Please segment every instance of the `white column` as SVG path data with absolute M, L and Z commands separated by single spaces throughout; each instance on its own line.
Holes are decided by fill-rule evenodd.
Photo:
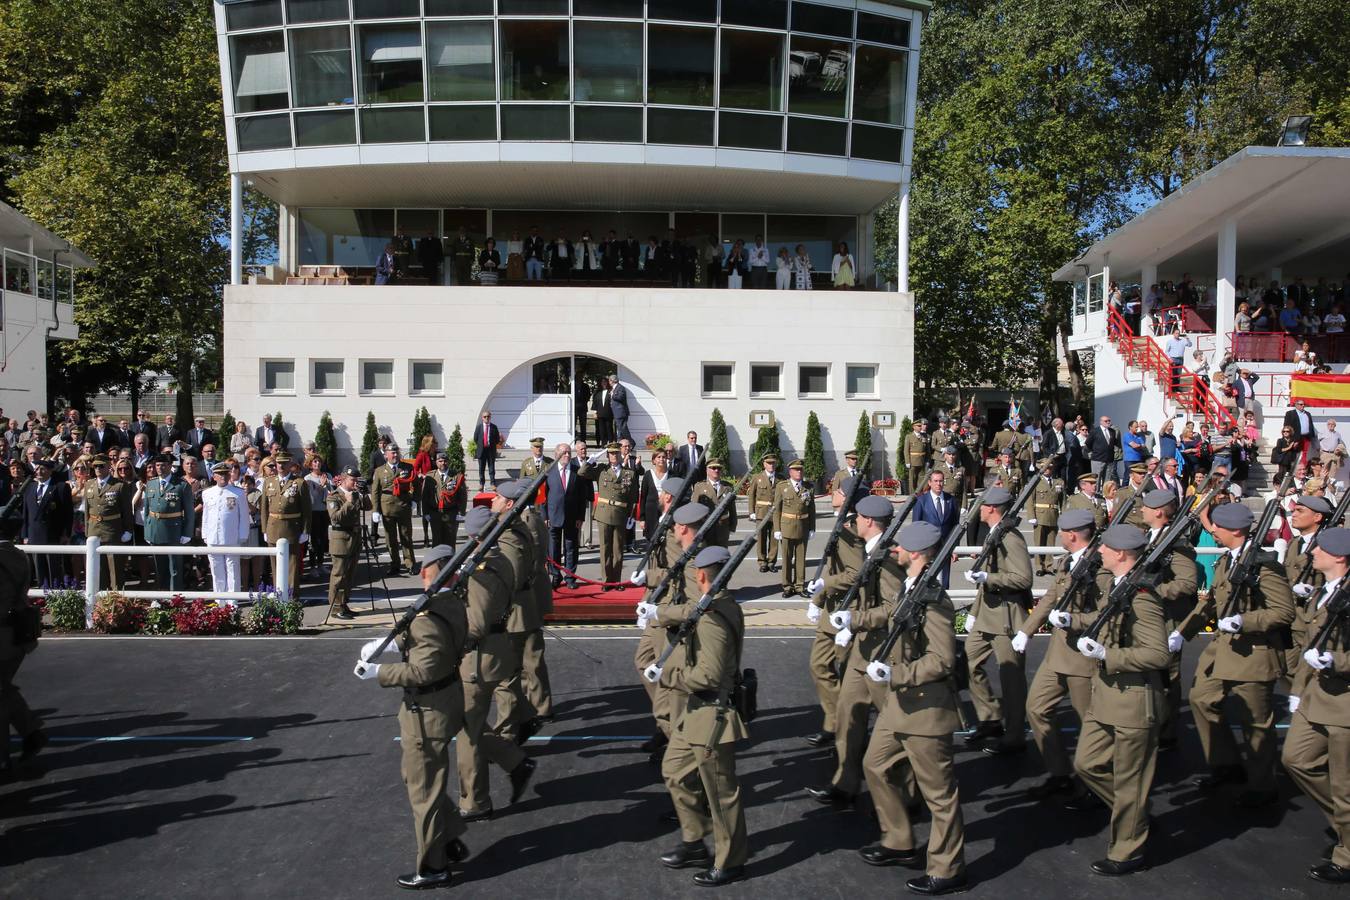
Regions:
M 903 181 L 900 186 L 900 196 L 898 208 L 897 245 L 897 291 L 904 293 L 909 291 L 909 202 L 910 186 L 908 181 Z
M 242 273 L 243 191 L 242 175 L 231 173 L 230 226 L 231 247 L 230 254 L 230 283 L 234 285 L 242 285 Z
M 1236 312 L 1235 291 L 1237 240 L 1237 228 L 1235 219 L 1229 218 L 1221 224 L 1218 235 L 1216 269 L 1216 350 L 1221 354 L 1227 350 Z
M 1156 263 L 1147 263 L 1142 266 L 1140 279 L 1141 299 L 1141 311 L 1143 299 L 1148 297 L 1151 286 L 1158 281 L 1158 267 Z M 1141 315 L 1140 334 L 1152 334 L 1151 321 L 1147 316 Z

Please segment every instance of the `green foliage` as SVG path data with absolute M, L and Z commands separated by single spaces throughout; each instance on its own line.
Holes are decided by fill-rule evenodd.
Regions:
M 866 411 L 860 412 L 860 418 L 853 445 L 857 452 L 860 469 L 865 472 L 869 470 L 872 462 L 872 431 L 870 419 Z M 872 472 L 872 477 L 879 477 L 883 473 Z
M 273 428 L 279 433 L 286 433 L 286 428 L 280 409 L 274 413 L 273 420 Z
M 708 444 L 706 446 L 706 455 L 708 459 L 717 458 L 721 460 L 723 465 L 723 476 L 729 477 L 733 474 L 730 463 L 729 452 L 729 445 L 726 426 L 723 416 L 718 408 L 714 408 L 711 415 L 711 419 Z
M 54 628 L 66 631 L 83 631 L 86 627 L 86 599 L 83 591 L 76 589 L 64 589 L 45 592 L 43 601 L 45 609 L 50 616 Z
M 324 462 L 329 473 L 337 471 L 337 454 L 336 441 L 333 424 L 329 411 L 325 410 L 322 415 L 317 427 L 314 439 L 316 447 L 316 453 Z
M 227 409 L 220 422 L 217 433 L 219 446 L 218 450 L 223 452 L 218 452 L 217 456 L 220 458 L 228 454 L 229 445 L 230 439 L 236 431 L 236 421 L 231 411 Z
M 415 415 L 412 430 L 412 443 L 407 455 L 414 456 L 420 449 L 422 440 L 425 436 L 433 433 L 430 415 L 426 406 L 422 406 Z
M 141 598 L 130 598 L 116 591 L 110 591 L 100 595 L 95 604 L 92 617 L 93 629 L 99 633 L 110 634 L 134 634 L 144 630 L 146 623 L 146 615 L 150 602 Z
M 787 460 L 782 459 L 779 434 L 776 424 L 772 426 L 764 426 L 758 429 L 757 439 L 751 448 L 749 456 L 750 466 L 750 471 L 757 471 L 761 469 L 761 462 L 764 456 L 772 454 L 780 459 L 779 472 L 785 471 Z
M 823 483 L 826 473 L 821 427 L 816 413 L 811 411 L 808 417 L 803 451 L 804 477 L 809 483 L 819 486 Z
M 460 426 L 457 422 L 448 440 L 448 445 L 446 450 L 448 458 L 448 467 L 451 472 L 461 473 L 465 471 L 465 457 L 462 438 L 462 431 Z
M 159 601 L 152 601 L 146 612 L 144 631 L 152 635 L 168 635 L 177 633 L 177 627 L 175 613 L 171 605 L 163 604 Z
M 898 435 L 896 448 L 895 471 L 896 479 L 902 484 L 907 484 L 906 480 L 908 468 L 904 448 L 905 436 L 910 434 L 912 429 L 912 419 L 907 415 L 902 421 Z
M 257 597 L 251 607 L 240 616 L 239 626 L 243 633 L 251 635 L 268 634 L 297 634 L 303 624 L 303 603 L 297 598 L 283 600 L 277 597 L 274 591 Z
M 370 464 L 371 457 L 378 446 L 379 433 L 373 411 L 368 411 L 358 464 L 363 477 L 368 479 L 372 475 Z

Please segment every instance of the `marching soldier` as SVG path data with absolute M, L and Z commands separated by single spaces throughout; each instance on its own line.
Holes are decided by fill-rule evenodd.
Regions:
M 1108 518 L 1115 515 L 1115 511 L 1132 498 L 1136 501 L 1121 524 L 1127 524 L 1144 529 L 1143 496 L 1148 492 L 1145 486 L 1148 470 L 1146 463 L 1134 463 L 1129 466 L 1127 484 L 1117 488 L 1113 501 L 1109 503 L 1110 508 Z
M 311 499 L 307 485 L 298 475 L 298 468 L 288 451 L 279 451 L 274 457 L 277 474 L 265 480 L 260 505 L 260 520 L 263 524 L 265 540 L 272 546 L 284 537 L 290 544 L 289 563 L 288 567 L 290 592 L 294 595 L 299 595 L 299 565 L 305 543 L 308 539 L 307 528 L 311 518 Z M 274 584 L 279 583 L 276 556 L 273 560 Z
M 336 488 L 328 493 L 325 504 L 329 517 L 329 546 L 332 559 L 329 589 L 329 615 L 339 619 L 352 619 L 356 615 L 349 605 L 353 580 L 362 548 L 361 524 L 363 511 L 371 509 L 370 497 L 357 491 L 358 471 L 351 465 L 342 470 L 336 480 Z
M 373 523 L 377 525 L 383 522 L 388 541 L 390 557 L 389 576 L 397 576 L 404 573 L 400 565 L 400 553 L 406 561 L 409 573 L 417 574 L 417 565 L 413 551 L 412 519 L 413 479 L 404 473 L 397 447 L 391 443 L 385 450 L 385 462 L 374 470 L 371 480 Z
M 912 431 L 905 436 L 903 448 L 907 470 L 907 494 L 913 495 L 925 481 L 931 447 L 931 442 L 924 430 L 926 424 L 921 418 L 912 422 Z
M 868 677 L 888 690 L 864 758 L 864 771 L 881 827 L 881 840 L 858 851 L 866 863 L 877 865 L 925 866 L 925 855 L 918 850 L 905 804 L 903 774 L 891 772 L 907 761 L 932 818 L 926 858 L 926 874 L 906 881 L 908 889 L 918 894 L 933 895 L 949 893 L 965 886 L 963 821 L 954 769 L 953 733 L 959 726 L 953 671 L 957 661 L 953 606 L 945 591 L 939 588 L 936 596 L 927 602 L 921 630 L 903 635 L 886 658 L 868 664 Z M 908 591 L 932 559 L 941 541 L 941 530 L 929 522 L 910 523 L 899 530 L 898 543 L 908 556 L 904 587 Z
M 857 450 L 849 449 L 844 454 L 844 467 L 838 470 L 832 477 L 828 489 L 831 494 L 838 492 L 845 479 L 858 477 L 859 471 Z
M 731 592 L 720 592 L 689 636 L 682 664 L 648 668 L 664 685 L 683 694 L 683 712 L 674 724 L 661 771 L 674 802 L 681 829 L 681 843 L 660 859 L 670 869 L 712 865 L 694 875 L 693 882 L 701 886 L 720 886 L 743 878 L 748 842 L 739 784 L 735 770 L 735 743 L 748 737 L 748 731 L 731 699 L 739 673 L 744 635 L 744 615 Z M 693 560 L 700 594 L 707 592 L 731 556 L 723 545 L 705 546 Z M 686 782 L 697 771 L 703 790 L 691 789 Z M 711 831 L 715 846 L 711 857 L 702 839 Z
M 422 479 L 421 508 L 431 521 L 432 545 L 446 544 L 454 548 L 457 544 L 458 528 L 467 507 L 467 493 L 463 474 L 449 470 L 448 455 L 441 451 L 436 457 L 436 467 Z
M 1001 454 L 1005 449 L 1009 449 L 1015 452 L 1017 439 L 1017 433 L 1012 427 L 1010 420 L 1004 420 L 999 431 L 994 434 L 992 441 L 992 446 L 996 454 Z
M 532 478 L 544 471 L 553 463 L 552 459 L 543 454 L 544 437 L 535 437 L 530 440 L 531 454 L 522 464 L 521 471 L 521 478 L 526 479 Z
M 1063 505 L 1063 512 L 1072 509 L 1085 509 L 1093 514 L 1096 526 L 1100 530 L 1106 526 L 1108 519 L 1104 499 L 1097 493 L 1098 481 L 1098 476 L 1090 472 L 1082 474 L 1078 479 L 1078 491 L 1068 498 Z
M 753 523 L 774 514 L 776 490 L 780 481 L 777 477 L 776 468 L 778 461 L 776 456 L 769 454 L 762 459 L 763 470 L 750 479 L 747 491 L 747 504 L 749 520 Z M 779 550 L 778 541 L 769 530 L 759 531 L 757 550 L 760 572 L 776 571 Z
M 1157 582 L 1151 589 L 1163 607 L 1166 627 L 1169 635 L 1196 605 L 1200 574 L 1194 548 L 1183 540 L 1176 543 Z M 1149 541 L 1149 550 L 1159 540 L 1177 514 L 1178 502 L 1174 492 L 1157 489 L 1144 494 L 1136 506 L 1140 511 Z M 1167 714 L 1162 723 L 1159 736 L 1159 750 L 1171 750 L 1176 746 L 1180 715 L 1181 693 L 1180 671 L 1181 655 L 1179 646 L 1174 651 L 1169 642 L 1169 662 L 1167 695 Z
M 965 469 L 959 465 L 959 446 L 954 444 L 948 446 L 942 450 L 942 460 L 934 467 L 935 471 L 943 472 L 945 477 L 944 481 L 949 491 L 954 494 L 958 506 L 963 509 L 966 495 L 966 478 Z
M 1063 501 L 1064 485 L 1063 480 L 1051 478 L 1052 464 L 1049 459 L 1042 463 L 1042 473 L 1045 477 L 1038 482 L 1031 498 L 1032 514 L 1028 521 L 1034 528 L 1033 543 L 1038 546 L 1051 546 L 1054 542 L 1060 514 L 1060 507 Z M 1036 575 L 1054 574 L 1055 557 L 1043 554 L 1037 557 Z
M 155 477 L 148 480 L 144 488 L 145 541 L 148 546 L 182 546 L 190 543 L 195 529 L 195 512 L 192 490 L 184 481 L 171 479 L 171 457 L 160 453 L 154 460 Z M 180 591 L 184 589 L 183 556 L 156 554 L 154 558 L 157 585 L 162 590 Z
M 709 458 L 706 463 L 707 479 L 696 484 L 691 495 L 691 501 L 701 503 L 711 510 L 715 509 L 727 492 L 734 490 L 734 485 L 721 481 L 722 462 L 716 458 Z M 736 530 L 737 524 L 736 502 L 732 500 L 707 534 L 706 544 L 713 545 L 726 546 L 730 538 L 730 534 Z
M 1021 753 L 1025 750 L 1025 708 L 1026 690 L 1025 657 L 1013 649 L 1011 641 L 1026 620 L 1032 580 L 1031 562 L 1024 537 L 1015 528 L 1005 532 L 1001 542 L 990 556 L 987 570 L 966 572 L 966 580 L 978 585 L 976 601 L 966 619 L 969 689 L 979 720 L 977 727 L 966 740 L 967 746 L 979 746 L 988 738 L 1003 738 L 999 743 L 983 746 L 984 751 L 991 754 Z M 980 520 L 992 530 L 1002 518 L 1014 498 L 1005 488 L 994 487 L 986 490 L 981 499 Z M 983 667 L 990 657 L 994 658 L 999 670 L 1002 700 L 995 698 Z
M 652 549 L 646 569 L 635 574 L 634 581 L 645 588 L 643 601 L 638 605 L 638 622 L 641 634 L 633 663 L 639 675 L 658 657 L 658 645 L 664 646 L 664 628 L 658 623 L 656 614 L 643 616 L 653 605 L 647 602 L 655 588 L 662 582 L 682 551 L 681 534 L 679 527 L 674 525 L 665 531 L 662 543 Z M 661 715 L 662 710 L 658 709 L 658 685 L 643 678 L 639 679 L 648 695 L 658 728 L 649 740 L 641 746 L 644 751 L 653 752 L 662 748 L 668 741 L 669 719 Z M 671 475 L 662 482 L 657 496 L 662 516 L 668 514 L 671 506 L 683 488 L 684 480 Z M 674 593 L 682 590 L 682 581 L 672 584 L 661 602 L 669 603 Z M 701 505 L 693 504 L 698 510 L 705 510 Z M 693 532 L 687 531 L 691 541 Z
M 547 568 L 548 531 L 542 517 L 532 505 L 521 512 L 509 533 L 504 533 L 498 546 L 510 557 L 528 552 L 531 577 L 528 583 L 529 596 L 520 595 L 508 618 L 507 629 L 521 662 L 520 670 L 496 689 L 495 696 L 499 717 L 493 731 L 522 745 L 541 727 L 542 722 L 552 718 L 552 697 L 547 665 L 544 659 L 543 618 L 552 608 L 552 587 Z M 494 514 L 503 515 L 517 503 L 531 500 L 523 495 L 529 484 L 523 479 L 503 484 L 493 505 Z
M 364 644 L 355 672 L 361 679 L 376 679 L 382 687 L 402 687 L 403 700 L 398 713 L 403 776 L 413 814 L 417 849 L 415 870 L 396 879 L 400 888 L 423 889 L 447 886 L 451 881 L 450 864 L 464 861 L 470 853 L 461 838 L 467 829 L 448 792 L 449 750 L 452 739 L 464 726 L 465 692 L 460 683 L 459 669 L 470 627 L 463 596 L 458 591 L 440 591 L 417 614 L 409 628 L 387 646 L 387 652 L 401 652 L 402 662 L 380 664 L 367 661 L 381 643 L 377 638 Z M 421 572 L 423 587 L 428 590 L 436 579 L 440 564 L 454 556 L 450 546 L 438 545 L 428 551 Z
M 36 648 L 42 628 L 40 615 L 28 605 L 27 591 L 30 580 L 29 558 L 13 543 L 23 524 L 22 513 L 16 509 L 10 515 L 0 515 L 0 785 L 14 777 L 10 758 L 11 728 L 22 738 L 20 762 L 28 761 L 49 742 L 41 720 L 27 705 L 15 680 L 24 658 Z
M 1004 488 L 1012 497 L 1020 494 L 1024 479 L 1023 474 L 1013 462 L 1013 450 L 1005 447 L 1003 450 L 999 451 L 996 466 L 992 469 L 993 485 Z
M 85 483 L 82 494 L 86 510 L 86 533 L 88 537 L 97 537 L 103 545 L 124 545 L 131 542 L 133 525 L 132 498 L 134 486 L 111 477 L 108 457 L 100 452 L 92 458 L 95 477 Z M 118 590 L 122 583 L 121 556 L 104 556 L 101 561 L 102 575 L 109 590 Z
M 621 589 L 622 562 L 627 530 L 634 522 L 637 485 L 633 470 L 622 465 L 620 455 L 621 449 L 618 443 L 609 443 L 605 449 L 608 464 L 602 467 L 595 464 L 601 454 L 598 452 L 581 464 L 578 470 L 579 477 L 598 483 L 594 520 L 600 524 L 601 563 L 603 571 L 604 591 Z
M 1324 521 L 1333 514 L 1334 509 L 1324 497 L 1304 495 L 1298 499 L 1290 513 L 1289 522 L 1295 533 L 1287 548 L 1283 564 L 1295 607 L 1295 617 L 1291 627 L 1291 641 L 1284 651 L 1285 659 L 1284 671 L 1292 679 L 1298 670 L 1302 652 L 1310 638 L 1311 624 L 1319 612 L 1309 600 L 1317 595 L 1324 582 L 1323 574 L 1312 565 L 1312 551 L 1318 530 Z
M 774 495 L 772 510 L 774 539 L 782 542 L 783 552 L 782 585 L 784 598 L 801 593 L 808 596 L 805 573 L 807 545 L 815 530 L 815 502 L 812 490 L 802 478 L 804 464 L 800 458 L 789 462 L 789 479 L 779 484 Z
M 1149 833 L 1149 794 L 1155 770 L 1159 721 L 1157 712 L 1163 700 L 1162 674 L 1169 660 L 1162 605 L 1151 592 L 1142 588 L 1123 611 L 1109 622 L 1096 640 L 1084 637 L 1076 642 L 1081 655 L 1098 663 L 1087 715 L 1075 754 L 1075 771 L 1087 787 L 1111 809 L 1107 856 L 1091 864 L 1092 871 L 1107 876 L 1123 876 L 1144 867 L 1143 849 Z M 1147 534 L 1132 526 L 1114 525 L 1104 533 L 1101 550 L 1103 572 L 1097 585 L 1104 594 L 1137 563 L 1147 545 Z M 1098 613 L 1070 613 L 1070 628 L 1089 628 Z M 1090 808 L 1084 797 L 1066 802 L 1066 808 L 1078 810 Z

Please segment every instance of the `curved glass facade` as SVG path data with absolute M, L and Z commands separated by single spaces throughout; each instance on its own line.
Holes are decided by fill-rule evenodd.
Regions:
M 823 3 L 756 0 L 242 0 L 224 4 L 235 133 L 238 151 L 435 141 L 564 141 L 702 146 L 793 152 L 900 163 L 915 23 L 897 9 L 895 17 Z

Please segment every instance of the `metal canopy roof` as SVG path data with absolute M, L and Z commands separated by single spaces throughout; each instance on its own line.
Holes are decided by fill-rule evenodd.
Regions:
M 97 262 L 86 255 L 67 240 L 44 228 L 8 204 L 0 202 L 0 242 L 11 249 L 26 251 L 27 241 L 31 236 L 35 255 L 50 260 L 52 251 L 57 250 L 63 253 L 58 262 L 80 268 L 91 268 L 97 266 Z

